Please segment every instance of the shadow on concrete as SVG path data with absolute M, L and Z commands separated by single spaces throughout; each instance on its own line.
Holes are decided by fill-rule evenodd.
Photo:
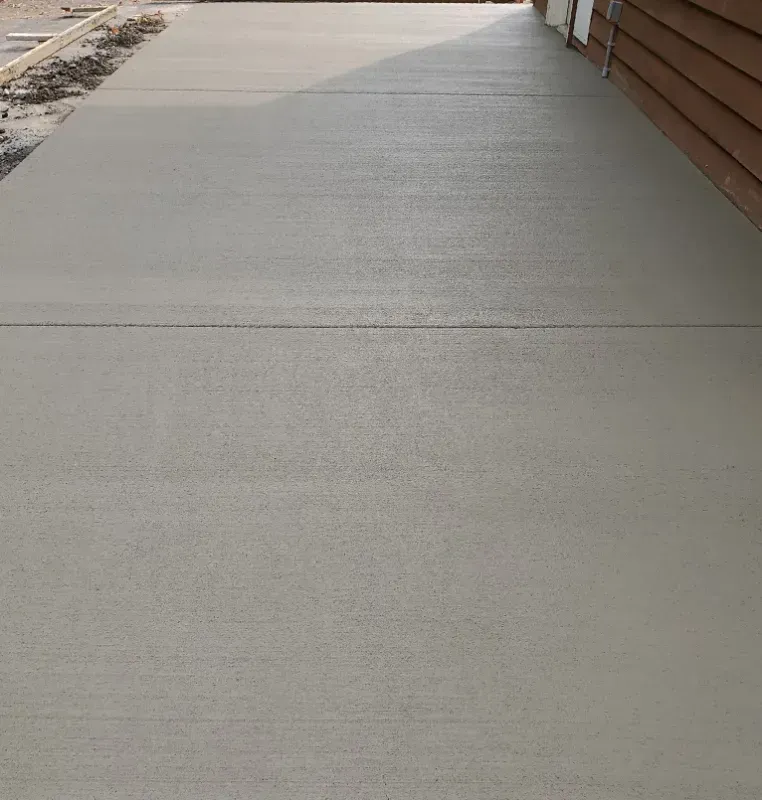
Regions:
M 191 318 L 286 324 L 623 324 L 627 325 L 754 324 L 762 323 L 762 240 L 758 232 L 639 112 L 598 76 L 597 71 L 531 14 L 513 14 L 468 35 L 392 57 L 290 93 L 100 90 L 7 182 L 2 200 L 16 194 L 0 225 L 3 240 L 11 240 L 9 274 L 33 264 L 31 286 L 28 267 L 5 295 L 16 313 L 50 315 L 50 303 L 97 303 L 131 319 L 136 306 L 162 306 L 171 318 Z M 49 233 L 44 241 L 24 230 L 23 217 L 33 209 Z M 52 202 L 48 192 L 51 174 L 67 186 L 67 203 Z M 84 240 L 75 233 L 86 224 L 104 231 Z M 71 314 L 90 313 L 91 306 L 76 306 Z M 20 221 L 13 238 L 5 227 Z

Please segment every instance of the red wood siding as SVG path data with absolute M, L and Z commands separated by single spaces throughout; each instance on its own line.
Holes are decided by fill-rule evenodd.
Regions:
M 689 0 L 692 4 L 709 11 L 723 18 L 736 23 L 741 26 L 762 35 L 762 3 L 758 0 Z
M 625 0 L 612 63 L 611 78 L 758 226 L 762 228 L 762 33 L 762 0 L 753 0 L 744 11 L 740 0 Z M 601 62 L 611 25 L 604 19 L 609 0 L 596 0 L 590 42 L 583 52 L 595 61 Z
M 701 170 L 762 229 L 762 0 L 625 0 L 612 60 L 610 77 Z M 605 18 L 609 0 L 595 0 L 588 44 L 574 43 L 589 59 L 601 66 L 611 25 Z

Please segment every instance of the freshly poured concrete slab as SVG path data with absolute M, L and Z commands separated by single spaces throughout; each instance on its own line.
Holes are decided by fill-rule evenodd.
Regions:
M 759 489 L 762 460 L 760 330 L 434 331 L 286 331 L 101 329 L 1 329 L 0 366 L 3 376 L 0 579 L 0 795 L 14 800 L 298 797 L 439 800 L 523 798 L 749 800 L 762 794 L 762 710 Z
M 3 243 L 3 269 L 0 273 L 0 322 L 301 325 L 761 324 L 762 320 L 762 236 L 671 145 L 582 58 L 564 49 L 530 8 L 445 5 L 212 4 L 196 6 L 120 70 L 0 187 L 0 239 Z M 198 72 L 206 57 L 217 59 L 227 78 L 211 91 Z M 234 88 L 249 63 L 261 91 L 217 91 Z M 535 83 L 522 87 L 483 83 L 486 66 L 492 82 L 527 74 Z M 545 70 L 580 96 L 544 91 Z
M 199 6 L 165 33 L 159 46 L 153 47 L 149 58 L 134 59 L 107 82 L 107 88 L 192 90 L 401 92 L 414 93 L 613 95 L 613 90 L 592 66 L 580 70 L 581 57 L 558 46 L 558 34 L 543 26 L 529 7 L 462 5 L 414 5 L 354 4 L 348 7 L 329 3 L 302 4 L 296 9 L 277 3 L 262 4 L 253 9 L 234 3 Z
M 755 324 L 762 324 L 762 236 L 657 130 L 622 98 L 257 94 L 100 91 L 0 187 L 0 238 L 3 242 L 3 269 L 0 273 L 0 322 L 84 322 L 289 325 Z
M 756 800 L 762 793 L 762 648 L 759 629 L 762 330 L 700 325 L 762 325 L 762 238 L 656 131 L 527 10 L 492 6 L 197 5 L 107 83 L 0 186 L 0 321 L 7 325 L 104 324 L 95 328 L 2 327 L 0 443 L 0 797 L 12 800 L 351 800 Z M 314 330 L 314 325 L 651 325 L 654 329 L 516 330 Z M 233 324 L 302 329 L 118 328 L 122 324 Z

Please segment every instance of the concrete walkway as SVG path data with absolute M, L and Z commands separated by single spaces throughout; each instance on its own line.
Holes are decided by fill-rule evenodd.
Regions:
M 649 123 L 526 7 L 490 5 L 213 4 L 196 6 L 120 70 L 0 186 L 0 453 L 0 796 L 6 800 L 600 800 L 751 800 L 762 795 L 762 507 L 762 236 Z

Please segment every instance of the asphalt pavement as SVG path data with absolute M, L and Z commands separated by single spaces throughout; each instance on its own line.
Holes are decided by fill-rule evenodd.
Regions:
M 527 6 L 432 4 L 197 4 L 115 73 L 0 185 L 0 793 L 3 800 L 465 800 L 750 800 L 762 796 L 762 401 L 762 235 L 645 118 Z

